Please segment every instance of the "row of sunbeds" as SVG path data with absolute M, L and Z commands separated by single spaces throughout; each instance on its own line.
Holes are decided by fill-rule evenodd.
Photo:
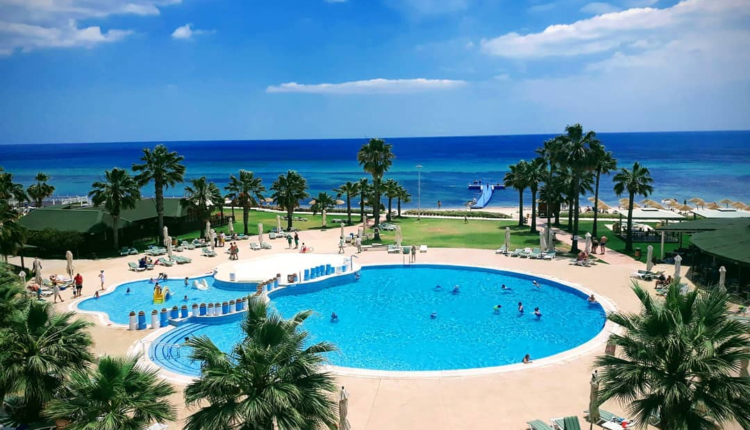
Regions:
M 550 260 L 554 260 L 556 255 L 556 251 L 542 252 L 540 248 L 518 248 L 511 252 L 509 249 L 504 246 L 496 250 L 496 254 L 501 254 L 508 255 L 511 257 Z
M 160 257 L 157 261 L 159 265 L 167 267 L 171 267 L 175 264 L 181 265 L 182 264 L 188 264 L 192 262 L 192 259 L 185 257 L 174 255 L 170 258 Z M 129 270 L 138 272 L 148 270 L 153 270 L 155 266 L 154 264 L 149 264 L 144 267 L 140 266 L 138 262 L 129 262 L 128 264 Z
M 542 420 L 535 420 L 527 422 L 529 430 L 581 430 L 580 422 L 577 416 L 572 416 L 568 417 L 551 419 L 549 424 Z M 617 428 L 622 428 L 629 429 L 635 426 L 636 422 L 632 420 L 624 420 L 624 419 L 613 413 L 600 409 L 599 412 L 599 419 L 594 423 L 606 429 Z M 589 414 L 589 410 L 583 412 L 588 420 Z M 623 428 L 622 421 L 626 421 L 626 424 Z

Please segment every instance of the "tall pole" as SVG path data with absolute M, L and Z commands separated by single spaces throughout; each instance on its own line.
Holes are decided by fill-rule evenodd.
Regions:
M 421 168 L 424 166 L 418 165 L 416 167 L 418 171 L 418 221 L 422 220 L 421 219 Z

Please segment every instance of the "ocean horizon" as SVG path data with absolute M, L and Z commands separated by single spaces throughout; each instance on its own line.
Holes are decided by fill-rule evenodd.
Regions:
M 367 138 L 350 139 L 238 140 L 150 142 L 104 142 L 52 144 L 0 144 L 0 166 L 13 174 L 17 182 L 29 186 L 38 170 L 51 176 L 50 183 L 56 187 L 56 195 L 87 195 L 92 183 L 100 178 L 105 170 L 115 167 L 129 168 L 140 160 L 141 149 L 161 143 L 185 156 L 187 179 L 205 176 L 223 188 L 230 174 L 236 174 L 241 169 L 249 170 L 261 177 L 267 189 L 280 173 L 297 169 L 307 180 L 310 195 L 331 190 L 346 182 L 369 176 L 357 164 L 356 153 Z M 750 202 L 750 131 L 698 131 L 694 132 L 647 132 L 599 133 L 598 138 L 618 160 L 618 167 L 629 167 L 637 160 L 650 169 L 655 181 L 654 199 L 674 198 L 681 201 L 697 196 L 713 202 L 726 198 Z M 384 138 L 393 145 L 396 161 L 385 177 L 395 179 L 409 190 L 413 197 L 412 202 L 401 206 L 412 208 L 417 206 L 419 175 L 415 165 L 421 165 L 421 206 L 426 209 L 435 208 L 439 200 L 444 208 L 461 207 L 477 193 L 468 190 L 466 185 L 475 180 L 494 182 L 501 181 L 510 164 L 535 158 L 534 150 L 556 134 Z M 518 206 L 518 194 L 513 188 L 497 192 L 488 207 Z M 618 198 L 613 192 L 611 176 L 603 176 L 599 195 L 604 202 L 616 207 Z M 182 196 L 183 186 L 166 190 L 166 196 Z M 153 196 L 153 186 L 143 188 L 144 196 Z M 530 205 L 528 191 L 524 204 Z

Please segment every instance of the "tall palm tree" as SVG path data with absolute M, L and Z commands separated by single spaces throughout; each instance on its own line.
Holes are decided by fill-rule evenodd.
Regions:
M 27 194 L 34 202 L 35 207 L 42 207 L 44 199 L 54 195 L 55 187 L 46 182 L 50 180 L 49 176 L 42 172 L 38 172 L 35 178 L 36 182 L 27 188 Z
M 0 329 L 9 327 L 13 324 L 19 322 L 22 315 L 22 311 L 28 304 L 29 298 L 24 287 L 21 283 L 18 276 L 10 270 L 10 267 L 4 264 L 0 264 Z
M 400 219 L 401 215 L 401 203 L 407 203 L 411 202 L 411 195 L 405 187 L 399 186 L 397 196 L 397 215 Z
M 331 209 L 335 208 L 336 204 L 336 199 L 332 196 L 325 192 L 321 192 L 315 198 L 315 202 L 311 205 L 311 209 L 314 214 L 330 211 Z M 326 227 L 325 222 L 322 227 Z
M 398 197 L 399 185 L 396 181 L 392 179 L 388 179 L 385 183 L 382 184 L 382 193 L 387 197 L 388 201 L 387 221 L 391 222 L 392 218 L 392 203 L 393 199 Z
M 225 200 L 219 187 L 212 181 L 209 185 L 209 189 L 211 196 L 211 201 L 214 205 L 214 206 L 218 208 L 220 212 L 220 224 L 223 224 L 224 216 L 223 209 L 224 211 L 224 204 Z
M 13 174 L 0 170 L 0 200 L 15 200 L 18 206 L 29 199 L 22 184 L 14 182 Z
M 336 389 L 333 377 L 322 369 L 325 359 L 322 355 L 336 350 L 331 343 L 311 343 L 307 332 L 300 327 L 313 311 L 301 312 L 286 320 L 272 310 L 265 301 L 253 298 L 249 302 L 248 314 L 242 325 L 244 340 L 236 344 L 230 352 L 223 352 L 205 335 L 188 340 L 187 345 L 192 349 L 191 358 L 201 363 L 201 377 L 188 385 L 185 390 L 185 399 L 188 406 L 199 409 L 185 420 L 185 430 L 223 430 L 227 429 L 268 430 L 286 430 L 332 428 L 336 422 L 336 405 L 330 396 Z
M 7 200 L 0 200 L 0 254 L 7 263 L 7 255 L 14 255 L 19 248 L 24 243 L 26 238 L 26 230 L 18 223 L 19 215 L 18 211 L 12 207 Z
M 521 160 L 517 164 L 509 166 L 509 171 L 504 176 L 504 186 L 515 188 L 519 193 L 519 226 L 523 226 L 523 194 L 525 189 L 529 186 L 526 173 L 530 165 L 525 160 Z
M 94 205 L 99 206 L 103 205 L 112 218 L 113 222 L 113 241 L 114 249 L 119 249 L 119 222 L 122 210 L 134 209 L 137 201 L 141 199 L 140 187 L 133 177 L 125 169 L 115 168 L 105 172 L 104 179 L 93 183 L 89 195 Z
M 229 183 L 225 188 L 229 193 L 229 198 L 236 202 L 243 208 L 243 216 L 244 234 L 249 235 L 249 214 L 251 206 L 257 206 L 259 201 L 263 199 L 262 195 L 266 190 L 262 183 L 261 177 L 255 177 L 253 172 L 244 170 L 240 170 L 238 178 L 231 174 Z
M 537 194 L 540 184 L 544 180 L 546 172 L 546 162 L 543 157 L 538 157 L 528 163 L 526 171 L 526 181 L 531 192 L 532 200 L 532 210 L 530 226 L 530 230 L 532 233 L 536 232 Z
M 612 151 L 606 151 L 604 145 L 598 144 L 593 146 L 593 156 L 595 168 L 595 194 L 594 209 L 595 207 L 593 229 L 592 233 L 594 237 L 598 237 L 598 231 L 597 227 L 598 217 L 599 192 L 600 178 L 602 174 L 609 174 L 617 168 L 617 161 L 614 157 Z
M 173 421 L 176 417 L 175 408 L 168 402 L 168 397 L 174 393 L 172 386 L 158 375 L 158 371 L 144 368 L 137 364 L 138 357 L 126 358 L 117 358 L 105 356 L 100 358 L 95 367 L 77 370 L 72 373 L 61 395 L 49 402 L 45 407 L 44 416 L 54 420 L 66 420 L 70 422 L 65 429 L 77 430 L 145 429 L 154 422 Z
M 359 192 L 359 183 L 355 182 L 348 181 L 333 191 L 337 193 L 337 197 L 341 197 L 346 196 L 347 218 L 347 224 L 352 226 L 351 209 L 351 197 L 356 196 Z
M 299 207 L 300 201 L 308 197 L 306 179 L 294 170 L 290 170 L 285 174 L 280 175 L 276 181 L 271 185 L 272 198 L 277 204 L 287 212 L 287 229 L 290 230 L 293 226 L 293 215 L 295 208 Z
M 381 139 L 371 139 L 368 143 L 364 144 L 360 149 L 357 155 L 358 162 L 365 172 L 370 173 L 372 177 L 375 201 L 373 207 L 373 212 L 375 220 L 375 225 L 379 225 L 380 221 L 380 208 L 381 184 L 383 176 L 389 169 L 392 165 L 395 156 L 392 152 L 392 145 L 387 143 Z M 375 240 L 380 240 L 379 229 L 375 229 Z
M 633 206 L 635 195 L 638 195 L 646 197 L 653 192 L 653 180 L 648 169 L 636 161 L 631 171 L 622 167 L 613 179 L 614 183 L 614 190 L 618 197 L 627 191 L 629 198 L 625 253 L 633 252 L 632 231 L 632 218 Z
M 600 143 L 596 138 L 596 133 L 592 131 L 584 132 L 583 128 L 579 123 L 571 126 L 566 126 L 566 133 L 558 137 L 561 146 L 557 154 L 558 163 L 571 169 L 573 180 L 572 186 L 573 204 L 573 225 L 572 232 L 573 236 L 571 252 L 575 253 L 578 252 L 578 233 L 580 198 L 580 183 L 584 175 L 590 173 L 595 167 L 592 155 L 592 147 Z
M 141 188 L 153 180 L 154 186 L 156 210 L 158 221 L 158 228 L 157 237 L 161 238 L 158 243 L 163 243 L 164 211 L 164 188 L 173 187 L 183 182 L 186 168 L 182 163 L 185 158 L 174 151 L 170 152 L 166 146 L 159 144 L 152 150 L 145 148 L 143 149 L 142 164 L 134 164 L 131 169 L 137 173 L 136 180 Z
M 0 329 L 0 398 L 5 400 L 14 422 L 22 424 L 28 424 L 38 421 L 43 408 L 65 384 L 65 377 L 75 370 L 84 370 L 93 357 L 87 348 L 93 343 L 87 330 L 92 324 L 76 317 L 73 312 L 57 313 L 53 308 L 51 302 L 28 301 L 18 321 Z
M 670 285 L 664 301 L 656 298 L 636 284 L 633 289 L 643 307 L 639 314 L 621 311 L 608 314 L 608 319 L 625 329 L 624 333 L 610 335 L 610 342 L 620 347 L 620 354 L 598 356 L 594 365 L 604 369 L 598 375 L 600 385 L 600 403 L 613 398 L 627 405 L 628 411 L 639 423 L 647 423 L 653 419 L 659 419 L 659 428 L 665 430 L 713 430 L 723 428 L 732 421 L 744 428 L 750 428 L 750 379 L 735 375 L 743 360 L 750 360 L 750 339 L 745 326 L 729 316 L 728 308 L 729 298 L 726 293 L 716 289 L 701 291 L 697 289 L 682 295 L 678 283 Z
M 211 208 L 213 205 L 212 196 L 213 198 L 212 185 L 214 183 L 209 182 L 205 176 L 199 178 L 190 180 L 190 185 L 185 187 L 185 197 L 183 197 L 182 202 L 185 206 L 193 210 L 197 218 L 204 224 L 210 220 L 211 212 Z M 205 235 L 204 229 L 201 229 L 201 236 Z
M 363 229 L 366 229 L 365 220 L 365 205 L 368 194 L 369 196 L 371 186 L 367 178 L 361 178 L 358 182 L 360 202 L 360 222 L 363 223 Z

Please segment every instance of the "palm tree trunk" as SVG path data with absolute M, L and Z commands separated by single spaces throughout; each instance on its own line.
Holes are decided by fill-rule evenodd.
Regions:
M 224 209 L 222 205 L 220 208 L 220 225 L 223 225 L 224 221 L 224 215 L 223 211 Z
M 598 237 L 597 230 L 598 212 L 598 208 L 599 198 L 598 200 L 601 171 L 600 169 L 597 169 L 596 179 L 595 186 L 594 219 L 593 229 L 592 234 L 594 238 Z
M 351 203 L 350 205 L 351 196 L 348 192 L 347 194 L 347 201 L 346 199 L 347 205 L 347 211 L 348 225 L 352 225 L 351 212 Z
M 162 244 L 164 243 L 163 231 L 164 225 L 164 205 L 163 186 L 160 181 L 155 181 L 155 193 L 156 207 L 158 223 L 158 232 L 156 237 L 160 239 L 158 242 Z
M 577 177 L 574 182 L 574 192 L 573 196 L 574 204 L 573 208 L 574 212 L 573 217 L 573 225 L 572 232 L 573 238 L 571 250 L 571 253 L 576 253 L 579 251 L 578 246 L 578 224 L 579 216 L 578 218 L 579 206 L 579 182 Z
M 364 190 L 360 195 L 361 200 L 360 205 L 360 220 L 363 224 L 363 229 L 366 229 L 365 220 L 365 195 Z
M 398 197 L 397 202 L 397 217 L 401 218 L 401 199 L 402 198 Z
M 632 191 L 629 196 L 629 202 L 627 223 L 626 242 L 625 253 L 633 252 L 632 239 L 632 216 L 634 197 L 635 194 Z
M 293 216 L 294 210 L 293 205 L 287 205 L 287 231 L 291 231 L 291 230 L 293 226 Z
M 380 224 L 379 215 L 380 217 L 380 179 L 374 178 L 374 183 L 375 203 L 373 211 L 374 212 L 375 224 L 376 226 Z M 374 240 L 380 240 L 379 228 L 375 230 Z
M 119 249 L 119 216 L 112 216 L 113 220 L 113 231 L 114 235 L 113 239 L 114 245 L 114 249 L 117 250 Z
M 519 226 L 523 226 L 523 190 L 519 190 Z
M 572 221 L 573 214 L 572 209 L 573 211 L 574 201 L 575 201 L 574 196 L 575 188 L 575 184 L 571 184 L 570 195 L 569 195 L 567 200 L 568 206 L 568 228 L 570 229 L 572 228 L 573 220 Z
M 233 221 L 236 221 L 235 212 L 235 203 L 233 200 L 232 203 L 231 209 L 232 217 Z
M 532 197 L 532 211 L 531 215 L 530 232 L 534 233 L 536 230 L 536 200 L 537 190 L 534 188 L 531 189 Z
M 389 196 L 388 199 L 388 208 L 387 219 L 389 222 L 393 220 L 391 219 L 392 207 L 392 197 Z
M 249 221 L 249 208 L 247 204 L 246 204 L 244 205 L 243 206 L 243 219 L 244 231 L 244 235 L 249 235 L 249 231 L 248 227 Z

